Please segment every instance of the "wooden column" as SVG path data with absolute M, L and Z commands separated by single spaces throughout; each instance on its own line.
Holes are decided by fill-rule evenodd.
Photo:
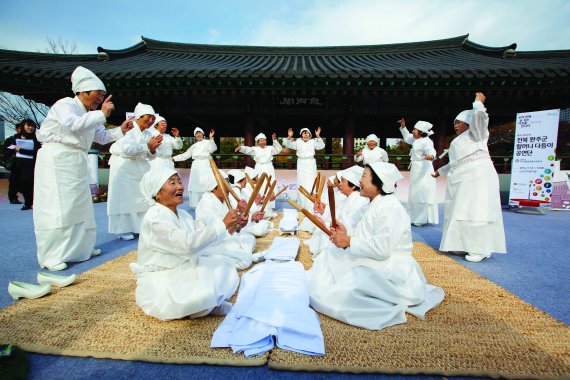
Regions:
M 439 116 L 438 120 L 436 124 L 433 128 L 434 134 L 432 138 L 434 142 L 434 146 L 437 152 L 437 156 L 441 155 L 446 147 L 448 125 L 452 124 L 453 122 L 452 118 L 455 117 L 450 115 L 450 108 L 446 106 L 440 109 Z M 444 165 L 448 162 L 448 157 L 446 156 L 440 160 L 436 158 L 434 162 L 434 166 L 436 170 L 440 167 Z
M 253 116 L 251 112 L 247 112 L 244 124 L 244 145 L 249 146 L 255 146 L 255 137 L 254 132 L 255 124 Z M 245 162 L 246 166 L 255 167 L 255 162 L 248 154 L 245 158 Z
M 351 167 L 354 163 L 354 127 L 355 129 L 354 122 L 354 116 L 351 109 L 350 110 L 346 120 L 344 133 L 343 140 L 343 154 L 347 157 L 343 164 L 343 168 Z

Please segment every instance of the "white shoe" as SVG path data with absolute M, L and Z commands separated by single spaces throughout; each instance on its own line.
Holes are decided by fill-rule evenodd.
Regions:
M 470 262 L 480 262 L 484 259 L 492 257 L 491 256 L 491 254 L 480 254 L 470 253 L 465 256 L 465 260 L 469 261 Z
M 46 272 L 38 272 L 37 277 L 38 284 L 43 285 L 54 285 L 59 287 L 63 287 L 67 286 L 71 284 L 76 280 L 77 276 L 74 274 L 67 276 L 61 276 Z
M 134 239 L 134 235 L 130 233 L 126 233 L 122 234 L 118 234 L 118 238 L 125 241 L 132 240 Z
M 59 271 L 67 269 L 67 264 L 65 263 L 61 263 L 56 265 L 48 267 L 46 265 L 46 268 L 50 271 Z
M 8 292 L 15 301 L 19 298 L 26 298 L 33 299 L 38 298 L 50 293 L 51 289 L 51 285 L 37 285 L 21 282 L 14 281 L 10 281 L 8 287 Z
M 425 224 L 423 223 L 412 223 L 414 226 L 419 227 L 423 226 Z
M 102 253 L 101 249 L 93 249 L 93 251 L 91 253 L 91 257 L 98 256 Z

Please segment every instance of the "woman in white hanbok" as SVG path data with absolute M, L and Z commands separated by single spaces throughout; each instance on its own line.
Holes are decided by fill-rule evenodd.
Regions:
M 485 96 L 477 92 L 472 110 L 463 111 L 456 117 L 454 125 L 457 136 L 451 143 L 449 150 L 449 163 L 438 169 L 434 176 L 447 175 L 447 190 L 445 203 L 443 232 L 440 250 L 460 254 L 466 254 L 465 259 L 472 262 L 478 262 L 490 257 L 492 252 L 506 253 L 505 237 L 500 199 L 500 190 L 499 179 L 489 154 L 487 143 L 489 136 L 488 126 L 489 118 L 484 106 Z
M 200 178 L 202 173 L 206 173 L 211 171 L 209 160 L 211 158 L 211 154 L 217 150 L 217 146 L 214 141 L 213 137 L 215 132 L 212 128 L 209 133 L 209 140 L 204 139 L 204 132 L 201 128 L 197 127 L 194 130 L 194 135 L 196 142 L 184 153 L 174 156 L 173 160 L 177 162 L 187 160 L 191 157 L 193 161 L 191 166 L 188 186 L 189 196 L 189 204 L 191 208 L 195 208 L 200 200 L 202 195 L 206 190 L 203 189 L 200 184 L 201 183 Z
M 272 134 L 272 139 L 273 143 L 272 146 L 267 146 L 267 138 L 262 132 L 255 137 L 256 146 L 252 147 L 244 146 L 240 146 L 235 149 L 235 152 L 239 152 L 248 155 L 252 156 L 256 163 L 255 168 L 259 174 L 264 173 L 268 176 L 271 176 L 272 180 L 276 180 L 275 174 L 275 170 L 272 162 L 273 156 L 281 153 L 282 147 L 279 143 L 275 133 Z
M 316 258 L 312 267 L 307 273 L 311 306 L 317 311 L 354 326 L 375 330 L 406 322 L 406 312 L 424 320 L 426 312 L 440 303 L 444 297 L 443 289 L 428 284 L 419 265 L 412 255 L 412 241 L 411 228 L 408 215 L 395 194 L 396 184 L 402 177 L 394 165 L 381 162 L 376 162 L 367 166 L 361 180 L 361 195 L 369 198 L 370 202 L 354 229 L 348 229 L 340 223 L 334 231 L 331 239 L 334 245 L 323 252 Z
M 183 145 L 182 139 L 181 139 L 177 128 L 171 128 L 172 136 L 166 133 L 168 126 L 167 121 L 161 116 L 157 116 L 153 125 L 150 129 L 151 134 L 154 136 L 161 135 L 163 139 L 161 144 L 156 151 L 156 157 L 150 161 L 151 167 L 155 168 L 159 166 L 174 169 L 174 165 L 172 157 L 173 150 L 181 149 Z
M 379 147 L 379 138 L 374 134 L 369 134 L 366 138 L 367 145 L 363 149 L 357 153 L 354 157 L 355 162 L 363 162 L 364 165 L 374 162 L 382 161 L 383 162 L 388 162 L 389 158 L 387 152 L 383 149 Z
M 196 318 L 209 314 L 226 315 L 232 306 L 228 301 L 237 289 L 239 278 L 234 267 L 221 258 L 207 257 L 200 256 L 200 251 L 222 240 L 233 232 L 237 219 L 236 212 L 230 212 L 206 227 L 197 228 L 191 215 L 183 210 L 178 210 L 177 206 L 183 203 L 184 186 L 175 170 L 161 167 L 150 170 L 145 174 L 140 184 L 140 190 L 146 202 L 151 205 L 142 222 L 138 248 L 137 262 L 130 265 L 137 278 L 136 303 L 147 315 L 163 320 L 169 320 L 187 317 Z
M 316 139 L 311 139 L 312 134 L 308 128 L 303 128 L 300 132 L 301 138 L 294 141 L 291 140 L 294 134 L 291 128 L 288 129 L 288 136 L 285 140 L 285 148 L 296 150 L 297 158 L 297 188 L 303 186 L 307 191 L 311 191 L 311 189 L 317 174 L 317 170 L 316 161 L 314 157 L 316 150 L 320 150 L 325 148 L 325 144 L 320 136 L 321 128 L 319 127 L 315 132 Z M 297 191 L 297 202 L 305 209 L 312 210 L 313 203 Z
M 142 196 L 137 188 L 144 174 L 151 168 L 147 160 L 155 157 L 157 148 L 162 142 L 162 135 L 153 136 L 148 129 L 154 121 L 155 113 L 151 106 L 140 103 L 135 108 L 135 116 L 134 127 L 110 147 L 111 157 L 109 161 L 110 168 L 109 175 L 109 183 L 107 208 L 108 220 L 108 232 L 116 234 L 123 240 L 130 240 L 134 239 L 133 233 L 139 233 L 142 220 L 149 206 L 141 201 Z
M 436 197 L 436 181 L 432 176 L 434 169 L 432 163 L 436 156 L 436 151 L 434 148 L 433 142 L 428 136 L 433 134 L 431 123 L 423 121 L 418 121 L 410 134 L 405 125 L 405 119 L 399 120 L 401 133 L 404 141 L 412 146 L 410 153 L 411 158 L 408 202 L 406 207 L 412 223 L 416 226 L 421 226 L 427 223 L 438 224 L 438 207 Z

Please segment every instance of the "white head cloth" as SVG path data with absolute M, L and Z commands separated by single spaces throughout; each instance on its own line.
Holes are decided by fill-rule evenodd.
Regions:
M 266 139 L 267 141 L 267 138 L 265 134 L 261 133 L 259 133 L 255 138 L 255 143 L 257 143 L 259 139 Z
M 334 184 L 336 176 L 337 175 L 333 175 L 333 176 L 328 177 L 328 181 L 330 181 L 330 183 Z
M 433 126 L 431 123 L 424 121 L 419 120 L 415 125 L 414 128 L 424 133 L 427 133 L 429 137 L 435 133 L 432 131 L 431 130 Z
M 155 115 L 155 112 L 152 106 L 145 104 L 139 102 L 135 108 L 134 112 L 135 116 L 135 120 L 137 120 L 141 117 L 148 114 L 149 115 Z
M 360 166 L 356 165 L 355 165 L 343 171 L 342 176 L 344 178 L 351 183 L 356 186 L 360 187 L 360 180 L 364 172 L 364 168 Z
M 379 145 L 379 139 L 375 134 L 371 134 L 366 137 L 366 142 L 372 141 L 376 142 L 377 145 Z
M 200 185 L 204 191 L 210 191 L 214 190 L 217 186 L 217 182 L 211 170 L 205 170 L 200 172 Z
M 143 196 L 145 202 L 152 206 L 157 202 L 153 199 L 163 186 L 168 180 L 172 175 L 177 174 L 176 170 L 163 167 L 156 167 L 146 172 L 143 177 L 139 184 L 139 189 Z
M 335 175 L 340 183 L 342 181 L 342 179 L 344 172 L 346 169 L 345 170 L 341 170 L 337 172 L 336 173 Z
M 473 111 L 471 110 L 465 110 L 461 112 L 460 112 L 455 119 L 456 120 L 462 121 L 469 125 L 471 125 L 473 116 Z
M 253 179 L 258 176 L 259 172 L 255 169 L 248 166 L 246 166 L 245 169 L 245 173 L 252 179 Z
M 224 179 L 228 179 L 228 175 L 224 170 L 220 169 L 218 169 L 219 172 Z
M 73 93 L 83 92 L 95 90 L 98 90 L 106 92 L 106 89 L 102 81 L 91 71 L 79 65 L 74 71 L 71 76 L 72 88 Z
M 233 184 L 237 184 L 237 183 L 245 178 L 245 173 L 242 171 L 237 169 L 233 169 L 229 171 L 228 170 L 228 174 L 232 176 L 233 176 L 234 182 L 233 180 Z
M 312 137 L 312 135 L 311 131 L 307 128 L 303 128 L 300 130 L 300 134 L 301 136 L 304 131 L 305 131 L 309 133 L 310 137 Z
M 202 132 L 200 133 L 204 134 L 204 132 L 200 127 L 196 127 L 194 130 L 193 134 L 194 136 L 198 133 L 196 132 Z
M 165 121 L 165 118 L 161 116 L 158 114 L 156 114 L 156 118 L 152 126 L 152 127 L 156 127 L 156 124 L 157 126 L 159 122 L 164 121 Z
M 368 164 L 380 179 L 383 182 L 382 189 L 385 193 L 393 193 L 396 188 L 396 184 L 399 180 L 403 179 L 403 177 L 394 164 L 382 162 L 375 162 Z

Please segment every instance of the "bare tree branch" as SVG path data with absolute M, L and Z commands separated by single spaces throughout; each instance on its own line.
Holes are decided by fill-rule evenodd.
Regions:
M 44 49 L 46 53 L 61 54 L 72 54 L 76 52 L 77 48 L 77 43 L 73 41 L 69 41 L 65 40 L 65 42 L 60 36 L 56 42 L 56 40 L 48 36 L 46 37 L 48 44 L 48 48 Z

